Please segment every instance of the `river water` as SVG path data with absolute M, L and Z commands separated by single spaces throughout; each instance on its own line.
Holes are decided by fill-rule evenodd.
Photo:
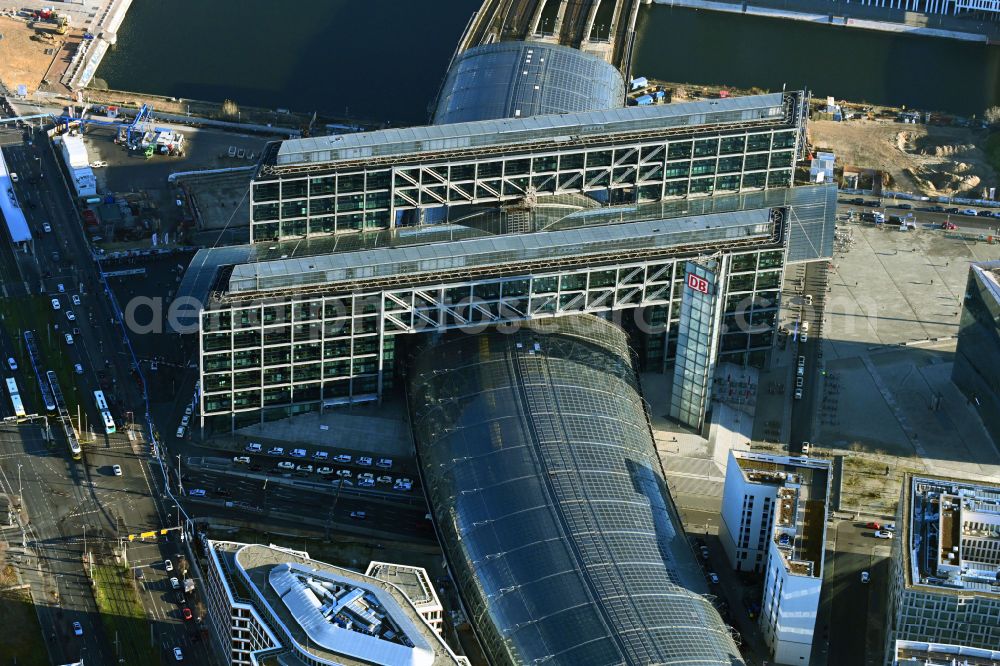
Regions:
M 110 88 L 215 101 L 231 98 L 239 104 L 304 111 L 318 110 L 363 120 L 410 124 L 425 122 L 458 39 L 481 0 L 322 0 L 302 4 L 267 0 L 135 0 L 119 33 L 119 42 L 105 58 L 97 74 Z M 633 73 L 670 81 L 779 89 L 808 86 L 816 95 L 976 115 L 988 105 L 1000 103 L 1000 48 L 963 42 L 653 5 L 642 9 Z
M 481 0 L 323 0 L 288 2 L 277 0 L 135 0 L 120 29 L 117 45 L 106 55 L 96 75 L 114 89 L 213 101 L 231 99 L 242 105 L 292 109 L 305 112 L 316 110 L 363 120 L 409 124 L 427 122 L 428 108 L 438 91 L 458 40 Z
M 668 81 L 702 84 L 719 84 L 747 88 L 754 86 L 774 90 L 808 87 L 817 96 L 938 111 L 967 115 L 979 114 L 989 105 L 1000 104 L 1000 47 L 954 40 L 880 32 L 802 22 L 656 5 L 640 16 L 638 45 L 633 60 L 633 73 Z

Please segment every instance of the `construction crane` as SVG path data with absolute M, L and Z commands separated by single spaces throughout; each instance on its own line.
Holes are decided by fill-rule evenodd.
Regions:
M 140 139 L 146 130 L 145 125 L 152 121 L 152 107 L 144 103 L 131 124 L 126 127 L 126 144 L 131 147 L 135 144 L 133 133 L 138 130 Z

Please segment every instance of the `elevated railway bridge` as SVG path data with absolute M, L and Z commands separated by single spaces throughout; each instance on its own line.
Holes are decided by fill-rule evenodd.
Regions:
M 478 46 L 506 41 L 538 42 L 568 46 L 603 58 L 628 77 L 639 7 L 647 0 L 484 0 L 483 5 L 472 18 L 458 46 L 456 54 Z

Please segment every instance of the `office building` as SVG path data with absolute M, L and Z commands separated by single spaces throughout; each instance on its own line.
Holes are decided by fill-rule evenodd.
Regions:
M 310 559 L 307 553 L 273 546 L 207 541 L 208 561 L 204 594 L 213 648 L 227 664 L 254 666 L 440 666 L 462 664 L 400 588 L 383 580 Z
M 426 622 L 440 635 L 441 633 L 443 608 L 428 574 L 424 568 L 376 561 L 371 561 L 364 575 L 389 583 L 402 590 Z
M 952 380 L 976 408 L 983 422 L 995 442 L 1000 446 L 1000 261 L 972 263 L 970 268 L 960 324 Z
M 744 663 L 727 627 L 708 599 L 707 585 L 668 494 L 648 424 L 627 337 L 622 328 L 589 314 L 552 319 L 514 332 L 491 331 L 475 336 L 455 332 L 417 352 L 408 377 L 412 420 L 425 488 L 451 574 L 489 661 L 494 666 L 542 663 L 552 666 L 671 665 L 729 666 Z
M 823 185 L 789 187 L 800 128 L 801 94 L 776 94 L 699 103 L 466 123 L 344 136 L 333 148 L 330 136 L 279 150 L 296 161 L 254 182 L 256 209 L 264 205 L 282 219 L 266 221 L 254 212 L 256 222 L 284 237 L 285 179 L 311 183 L 316 169 L 337 171 L 346 162 L 369 171 L 384 162 L 396 189 L 386 193 L 385 230 L 343 234 L 339 221 L 319 233 L 308 214 L 294 222 L 309 239 L 202 251 L 181 293 L 207 299 L 200 321 L 202 418 L 210 433 L 351 403 L 379 400 L 395 383 L 397 342 L 407 334 L 577 314 L 631 311 L 644 368 L 667 372 L 678 357 L 671 414 L 681 422 L 700 428 L 709 399 L 705 378 L 718 354 L 740 364 L 764 365 L 772 345 L 784 265 L 824 257 L 831 253 L 836 188 Z M 426 188 L 446 218 L 438 225 L 392 226 L 428 202 Z M 719 185 L 721 163 L 732 157 L 734 187 Z M 460 153 L 476 163 L 460 181 L 454 179 Z M 342 187 L 349 179 L 339 172 L 315 176 Z M 371 181 L 367 175 L 354 180 L 364 201 Z M 591 156 L 599 152 L 606 165 L 591 171 Z M 298 198 L 297 210 L 314 210 L 312 204 Z M 699 292 L 684 305 L 684 288 Z M 685 163 L 673 172 L 671 153 Z M 489 179 L 479 167 L 492 159 Z M 711 176 L 701 175 L 700 154 Z M 399 183 L 418 182 L 417 193 Z M 309 184 L 302 196 L 318 196 Z M 699 318 L 684 317 L 685 306 Z
M 824 460 L 731 450 L 726 472 L 719 537 L 731 566 L 738 571 L 764 572 L 763 595 L 760 605 L 759 623 L 776 664 L 809 664 L 823 577 L 827 508 L 829 493 L 831 464 Z
M 470 207 L 503 207 L 524 211 L 550 203 L 592 208 L 606 203 L 637 203 L 790 186 L 802 139 L 803 93 L 776 93 L 711 101 L 488 120 L 292 140 L 269 145 L 251 187 L 251 241 L 266 242 L 411 226 L 427 221 L 454 222 L 470 216 Z
M 889 662 L 890 666 L 1000 666 L 1000 649 L 986 649 L 946 644 L 924 643 L 912 641 L 896 641 L 894 645 L 893 661 Z
M 906 475 L 897 517 L 897 538 L 893 539 L 890 569 L 886 663 L 893 664 L 894 647 L 897 641 L 958 645 L 970 648 L 994 650 L 1000 645 L 1000 484 L 987 484 L 923 475 Z

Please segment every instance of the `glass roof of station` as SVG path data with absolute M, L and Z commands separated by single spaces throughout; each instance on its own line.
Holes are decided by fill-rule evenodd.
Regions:
M 413 426 L 430 501 L 454 577 L 492 665 L 547 664 L 551 666 L 630 666 L 663 665 L 734 666 L 744 663 L 725 626 L 705 595 L 705 581 L 668 496 L 646 419 L 626 333 L 616 325 L 588 315 L 552 318 L 540 329 L 451 335 L 417 355 L 409 373 Z
M 491 119 L 523 117 L 547 114 L 579 112 L 623 107 L 625 94 L 624 80 L 616 68 L 601 58 L 564 46 L 534 42 L 501 42 L 472 48 L 458 55 L 450 67 L 447 78 L 438 99 L 434 120 L 435 125 Z

